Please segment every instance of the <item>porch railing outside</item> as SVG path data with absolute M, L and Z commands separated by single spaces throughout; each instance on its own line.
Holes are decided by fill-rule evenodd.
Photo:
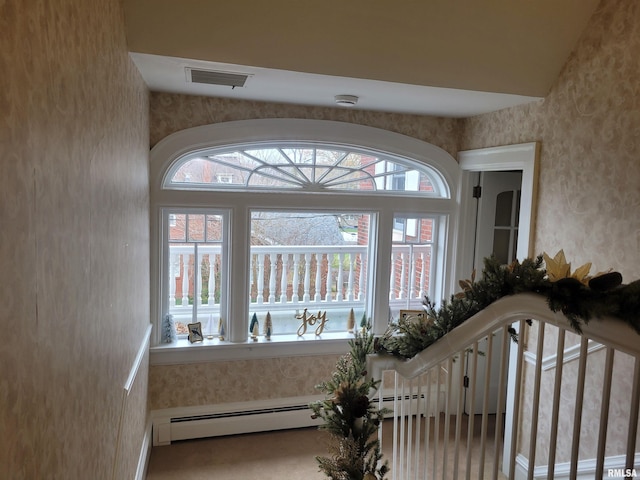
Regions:
M 290 312 L 307 308 L 311 311 L 326 310 L 339 311 L 346 321 L 346 315 L 352 307 L 360 316 L 365 310 L 369 270 L 367 246 L 357 245 L 327 245 L 323 246 L 251 246 L 250 296 L 248 300 L 251 312 L 266 313 Z M 197 318 L 200 322 L 212 315 L 217 319 L 220 315 L 221 261 L 221 247 L 217 245 L 198 245 L 171 245 L 169 252 L 169 311 L 177 322 L 188 323 Z M 391 311 L 396 311 L 402 308 L 419 308 L 423 298 L 429 291 L 431 263 L 431 245 L 395 245 L 392 250 L 389 297 Z

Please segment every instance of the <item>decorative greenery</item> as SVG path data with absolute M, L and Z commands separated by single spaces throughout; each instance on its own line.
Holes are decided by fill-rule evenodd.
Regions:
M 325 400 L 312 403 L 313 418 L 321 418 L 324 422 L 319 428 L 328 432 L 332 442 L 329 447 L 331 457 L 316 457 L 321 470 L 332 480 L 383 480 L 388 470 L 387 462 L 380 465 L 382 457 L 377 431 L 386 411 L 378 408 L 370 402 L 369 396 L 378 389 L 381 381 L 367 378 L 366 363 L 366 355 L 374 352 L 374 337 L 368 331 L 362 334 L 356 333 L 355 338 L 349 342 L 351 352 L 340 358 L 331 379 L 320 384 L 316 387 L 328 396 Z
M 528 292 L 544 295 L 551 310 L 555 312 L 561 311 L 565 315 L 576 332 L 581 333 L 581 326 L 588 323 L 592 318 L 615 317 L 620 318 L 640 334 L 640 280 L 622 286 L 622 276 L 617 272 L 607 272 L 589 276 L 590 263 L 582 266 L 571 274 L 571 264 L 566 262 L 562 249 L 553 259 L 546 254 L 540 255 L 535 259 L 526 259 L 521 263 L 516 261 L 508 265 L 501 265 L 493 256 L 484 260 L 483 278 L 476 282 L 474 273 L 471 279 L 460 282 L 461 292 L 444 301 L 439 309 L 427 296 L 422 303 L 427 314 L 426 320 L 403 320 L 393 323 L 385 335 L 380 339 L 377 351 L 385 351 L 402 358 L 411 358 L 432 344 L 471 317 L 495 301 L 505 296 Z M 514 330 L 511 337 L 517 339 Z
M 462 291 L 443 302 L 439 309 L 427 296 L 423 301 L 426 317 L 403 319 L 393 323 L 382 338 L 376 340 L 370 332 L 370 324 L 364 315 L 361 323 L 362 331 L 350 342 L 351 352 L 340 358 L 331 379 L 316 387 L 329 396 L 324 400 L 310 404 L 314 418 L 321 418 L 324 422 L 319 428 L 329 432 L 333 443 L 329 446 L 332 457 L 316 457 L 321 470 L 332 480 L 383 480 L 389 470 L 387 461 L 381 465 L 382 455 L 376 433 L 386 411 L 377 409 L 368 399 L 379 387 L 381 380 L 367 379 L 366 356 L 371 353 L 385 351 L 404 358 L 413 357 L 471 317 L 502 297 L 527 292 L 544 295 L 552 312 L 562 311 L 576 331 L 581 334 L 581 326 L 594 318 L 612 316 L 622 319 L 640 335 L 640 280 L 622 286 L 622 276 L 614 271 L 589 276 L 590 264 L 585 264 L 572 272 L 562 250 L 552 258 L 545 254 L 508 265 L 501 265 L 493 256 L 484 260 L 483 278 L 475 282 L 475 271 L 470 279 L 458 282 Z M 517 341 L 516 331 L 510 331 L 512 338 Z

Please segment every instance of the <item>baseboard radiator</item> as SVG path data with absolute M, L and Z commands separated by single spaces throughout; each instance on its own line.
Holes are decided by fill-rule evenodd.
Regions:
M 311 418 L 310 403 L 325 398 L 321 396 L 307 396 L 248 402 L 155 410 L 151 411 L 153 446 L 168 445 L 175 441 L 220 436 L 318 426 L 321 420 Z M 423 394 L 419 397 L 414 394 L 412 400 L 418 406 L 411 411 L 425 415 L 427 403 Z M 383 406 L 390 411 L 389 416 L 393 415 L 394 398 L 393 393 L 383 392 L 382 398 Z M 379 404 L 379 396 L 372 400 Z M 409 396 L 405 394 L 405 401 L 409 401 Z

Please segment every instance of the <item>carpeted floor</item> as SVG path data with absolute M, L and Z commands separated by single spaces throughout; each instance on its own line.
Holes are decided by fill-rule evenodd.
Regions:
M 171 446 L 153 447 L 148 468 L 147 480 L 326 480 L 326 476 L 318 470 L 316 456 L 327 456 L 327 434 L 314 428 L 277 431 L 175 442 Z M 485 473 L 479 474 L 478 456 L 480 429 L 479 417 L 474 423 L 472 450 L 471 479 L 491 478 L 493 455 L 493 444 L 487 445 Z M 466 417 L 464 417 L 461 452 L 458 459 L 454 459 L 453 441 L 449 443 L 448 452 L 449 464 L 446 477 L 453 479 L 453 462 L 457 460 L 460 468 L 459 477 L 464 478 L 465 467 Z M 383 438 L 383 458 L 392 462 L 392 429 L 390 424 Z M 493 418 L 489 425 L 488 438 L 493 439 Z M 441 456 L 444 443 L 441 436 L 439 451 Z M 451 432 L 453 436 L 455 420 L 452 416 Z M 434 445 L 433 436 L 430 441 L 430 449 Z M 438 471 L 437 478 L 442 478 L 442 474 Z M 499 479 L 506 478 L 500 474 Z

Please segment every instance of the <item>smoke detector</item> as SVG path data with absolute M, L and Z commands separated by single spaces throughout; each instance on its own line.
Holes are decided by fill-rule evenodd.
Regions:
M 359 97 L 354 95 L 337 95 L 333 98 L 335 98 L 335 103 L 340 106 L 348 106 L 346 107 L 354 106 L 356 105 L 359 99 Z

